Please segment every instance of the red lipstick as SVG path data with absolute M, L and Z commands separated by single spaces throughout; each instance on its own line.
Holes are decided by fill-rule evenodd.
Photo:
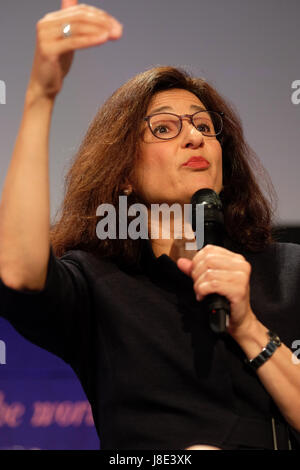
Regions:
M 184 166 L 192 168 L 206 169 L 207 168 L 210 166 L 210 163 L 204 158 L 200 156 L 196 156 L 192 157 L 183 164 L 182 166 Z

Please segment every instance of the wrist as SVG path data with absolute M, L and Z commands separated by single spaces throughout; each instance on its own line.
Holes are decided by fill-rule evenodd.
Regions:
M 253 312 L 249 315 L 247 321 L 243 322 L 243 324 L 230 333 L 233 338 L 239 345 L 243 350 L 248 358 L 251 359 L 256 356 L 261 352 L 262 348 L 266 346 L 266 341 L 268 329 L 259 321 Z
M 245 359 L 245 363 L 249 366 L 255 371 L 271 358 L 274 353 L 279 346 L 281 346 L 281 341 L 277 334 L 270 330 L 267 332 L 268 336 L 268 342 L 266 345 L 259 354 L 255 357 L 249 360 L 250 359 Z
M 231 325 L 227 330 L 230 335 L 239 343 L 247 340 L 253 337 L 257 334 L 257 329 L 260 323 L 255 314 L 250 310 L 243 322 L 241 324 L 233 326 Z
M 44 94 L 40 88 L 39 87 L 39 86 L 33 83 L 29 83 L 29 84 L 26 91 L 25 100 L 25 104 L 31 106 L 31 105 L 40 104 L 45 104 L 51 107 L 53 106 L 55 101 L 56 95 L 51 97 Z

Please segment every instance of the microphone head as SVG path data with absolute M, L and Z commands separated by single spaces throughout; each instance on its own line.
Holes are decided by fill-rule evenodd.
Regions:
M 219 196 L 214 190 L 208 188 L 204 188 L 199 190 L 194 193 L 191 199 L 191 204 L 194 205 L 199 204 L 203 204 L 211 206 L 219 210 L 222 210 L 222 204 L 221 200 Z
M 204 205 L 204 224 L 210 223 L 211 224 L 217 225 L 220 227 L 224 224 L 224 219 L 222 209 L 222 204 L 221 200 L 219 196 L 214 190 L 207 188 L 203 188 L 194 193 L 191 199 L 192 211 L 192 228 L 195 233 L 197 229 L 197 218 L 196 214 L 198 205 Z

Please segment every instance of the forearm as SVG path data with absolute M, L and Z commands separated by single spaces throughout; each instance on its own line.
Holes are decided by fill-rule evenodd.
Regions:
M 49 253 L 50 208 L 49 193 L 48 158 L 48 143 L 51 119 L 54 102 L 39 95 L 35 91 L 28 88 L 25 98 L 24 111 L 19 131 L 3 188 L 0 206 L 0 274 L 3 281 L 11 287 L 34 287 L 35 282 L 42 283 L 45 279 Z
M 271 396 L 285 418 L 290 425 L 300 432 L 300 364 L 295 364 L 292 359 L 292 351 L 282 343 L 264 364 L 258 368 L 256 373 L 267 391 Z M 243 330 L 235 333 L 233 336 L 245 353 L 248 359 L 252 359 L 257 356 L 268 343 L 267 329 L 255 316 L 249 325 Z

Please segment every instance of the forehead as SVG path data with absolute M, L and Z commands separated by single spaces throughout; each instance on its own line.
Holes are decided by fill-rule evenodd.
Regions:
M 194 105 L 199 106 L 204 109 L 206 109 L 205 105 L 204 105 L 196 95 L 189 91 L 182 89 L 172 89 L 168 90 L 161 91 L 155 94 L 152 98 L 148 107 L 148 113 L 154 111 L 158 108 L 167 106 L 174 109 L 179 108 L 185 108 L 187 113 L 190 107 Z

